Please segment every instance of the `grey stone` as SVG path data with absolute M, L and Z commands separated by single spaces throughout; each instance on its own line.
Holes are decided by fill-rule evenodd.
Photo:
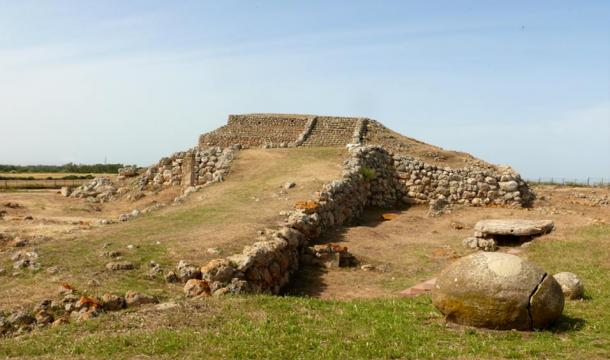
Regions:
M 440 273 L 432 293 L 432 302 L 445 316 L 447 320 L 461 324 L 494 329 L 507 329 L 528 330 L 545 328 L 559 318 L 563 310 L 564 296 L 558 283 L 537 266 L 516 256 L 507 254 L 481 252 L 457 260 Z
M 191 264 L 184 260 L 180 260 L 178 264 L 176 269 L 176 273 L 178 277 L 181 281 L 185 282 L 191 279 L 201 279 L 201 272 L 199 268 Z
M 125 296 L 126 303 L 128 307 L 133 307 L 142 305 L 147 304 L 154 304 L 159 302 L 155 297 L 137 292 L 133 291 L 128 291 Z
M 508 192 L 513 192 L 517 190 L 518 190 L 518 184 L 516 181 L 512 180 L 513 181 L 500 182 L 499 185 L 501 190 Z
M 106 264 L 106 268 L 111 271 L 126 270 L 131 270 L 135 269 L 135 265 L 131 262 L 127 261 L 117 261 L 115 262 L 110 262 Z
M 63 186 L 60 191 L 61 195 L 65 197 L 69 197 L 72 192 L 72 188 L 71 187 Z
M 111 294 L 104 294 L 102 298 L 102 305 L 105 311 L 115 311 L 123 309 L 127 307 L 127 303 L 125 297 Z
M 36 321 L 34 317 L 30 314 L 29 313 L 22 310 L 18 310 L 11 313 L 7 319 L 13 326 L 28 325 L 32 324 Z
M 551 232 L 554 228 L 554 223 L 550 220 L 535 220 L 513 219 L 493 219 L 489 220 L 481 220 L 475 224 L 474 229 L 481 237 L 486 237 L 489 235 L 501 235 L 524 236 L 542 235 Z
M 560 286 L 566 299 L 581 299 L 584 295 L 584 286 L 582 281 L 576 274 L 569 272 L 561 272 L 554 275 L 553 276 Z

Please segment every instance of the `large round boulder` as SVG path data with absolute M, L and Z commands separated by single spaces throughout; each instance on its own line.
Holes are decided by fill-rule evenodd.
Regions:
M 443 313 L 448 321 L 466 325 L 495 329 L 507 329 L 528 330 L 545 328 L 561 316 L 564 305 L 564 296 L 560 286 L 555 279 L 533 263 L 509 254 L 480 252 L 462 258 L 449 265 L 439 276 L 432 291 L 432 303 Z
M 565 297 L 569 299 L 581 299 L 584 295 L 584 287 L 582 282 L 580 278 L 576 274 L 569 272 L 561 272 L 552 276 L 555 278 L 555 279 L 560 285 Z

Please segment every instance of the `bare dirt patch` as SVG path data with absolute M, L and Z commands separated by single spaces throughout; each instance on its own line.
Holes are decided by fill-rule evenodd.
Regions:
M 610 188 L 580 188 L 549 186 L 537 186 L 535 190 L 539 198 L 534 207 L 529 209 L 463 207 L 454 209 L 451 213 L 436 217 L 429 217 L 427 207 L 421 206 L 390 212 L 378 209 L 369 209 L 358 225 L 338 229 L 320 239 L 320 243 L 333 243 L 348 247 L 350 253 L 354 254 L 361 264 L 373 265 L 375 270 L 365 271 L 359 267 L 347 268 L 327 268 L 306 267 L 289 293 L 306 295 L 329 299 L 396 297 L 399 291 L 433 277 L 451 261 L 472 251 L 463 247 L 462 240 L 472 235 L 474 223 L 482 219 L 504 218 L 513 219 L 549 219 L 555 222 L 556 228 L 553 232 L 533 240 L 543 242 L 564 239 L 571 236 L 578 229 L 597 223 L 610 223 L 610 207 L 599 203 L 596 199 L 605 199 L 610 193 Z M 515 248 L 506 243 L 498 251 L 509 251 L 516 248 L 526 256 L 527 246 Z M 584 203 L 583 199 L 591 200 Z

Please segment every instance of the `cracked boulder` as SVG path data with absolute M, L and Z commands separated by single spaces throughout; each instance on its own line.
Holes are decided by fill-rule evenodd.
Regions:
M 564 305 L 564 297 L 561 287 L 554 278 L 536 265 L 513 255 L 501 253 L 489 253 L 483 252 L 464 257 L 449 265 L 439 276 L 432 292 L 432 303 L 449 321 L 464 325 L 503 330 L 515 329 L 520 330 L 542 329 L 550 325 L 561 316 Z

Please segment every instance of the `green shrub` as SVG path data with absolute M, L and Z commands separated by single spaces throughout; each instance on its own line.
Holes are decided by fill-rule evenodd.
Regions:
M 360 173 L 364 176 L 365 179 L 370 181 L 371 180 L 375 179 L 377 175 L 375 169 L 367 167 L 363 167 L 360 169 Z

